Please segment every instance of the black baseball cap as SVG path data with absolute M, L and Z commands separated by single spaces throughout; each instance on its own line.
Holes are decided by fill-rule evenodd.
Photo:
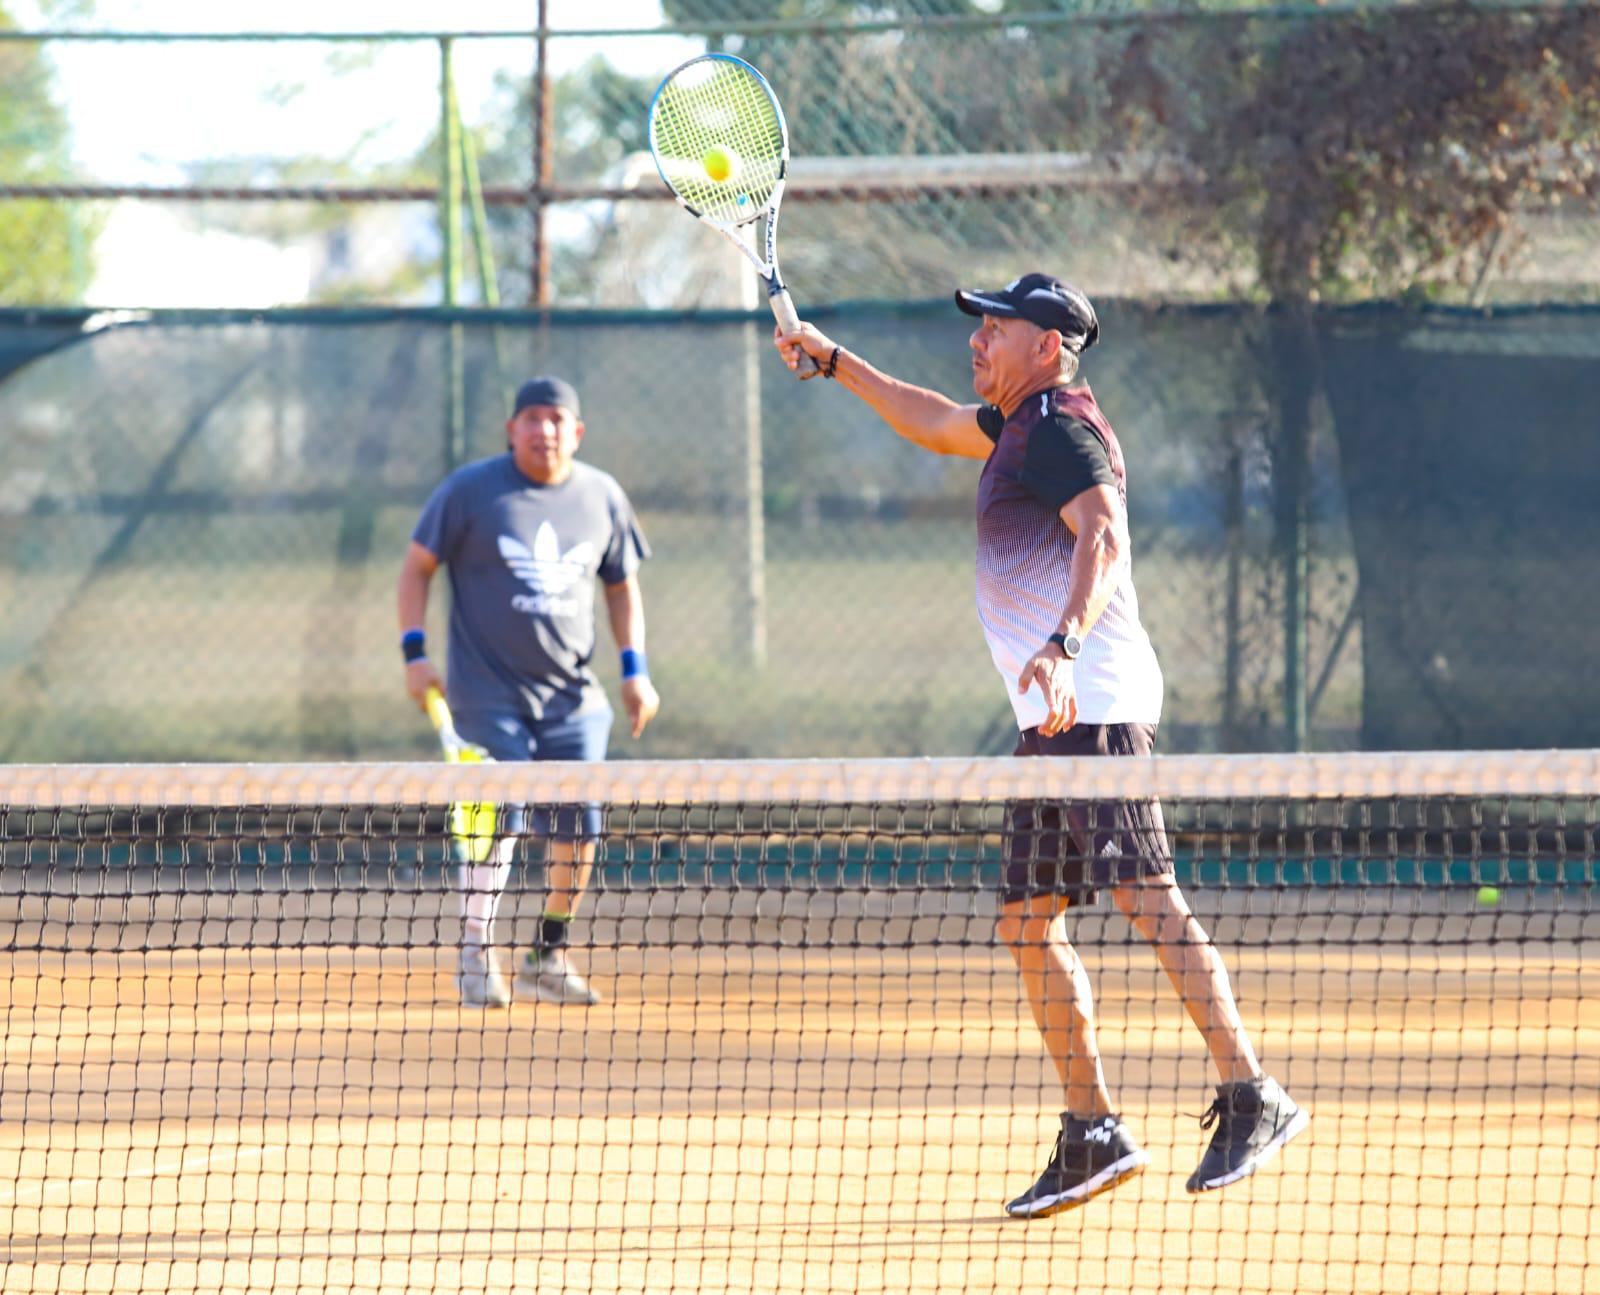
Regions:
M 1073 286 L 1046 274 L 1035 272 L 1026 274 L 999 290 L 957 290 L 954 295 L 957 306 L 968 315 L 1026 319 L 1040 327 L 1061 332 L 1065 346 L 1079 354 L 1098 340 L 1099 328 L 1096 314 L 1087 297 Z
M 534 377 L 522 384 L 517 393 L 514 404 L 513 417 L 529 406 L 545 406 L 563 408 L 571 411 L 575 418 L 581 418 L 578 394 L 572 386 L 561 378 L 552 376 Z

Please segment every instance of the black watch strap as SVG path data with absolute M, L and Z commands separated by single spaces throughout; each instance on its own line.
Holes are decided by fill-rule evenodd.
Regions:
M 1081 640 L 1074 635 L 1071 647 L 1068 642 L 1068 636 L 1059 631 L 1050 635 L 1046 642 L 1059 646 L 1068 660 L 1075 660 L 1081 652 L 1082 644 Z

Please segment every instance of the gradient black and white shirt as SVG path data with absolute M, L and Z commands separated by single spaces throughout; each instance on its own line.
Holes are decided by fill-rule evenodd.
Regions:
M 993 405 L 980 410 L 978 424 L 995 444 L 982 472 L 977 497 L 977 608 L 994 662 L 1005 684 L 1021 730 L 1036 727 L 1046 719 L 1049 709 L 1038 686 L 1019 696 L 1015 685 L 1025 663 L 1056 631 L 1067 603 L 1074 536 L 1059 516 L 1060 508 L 1085 490 L 1102 484 L 1114 487 L 1126 505 L 1126 474 L 1119 442 L 1086 385 L 1052 388 L 1028 397 L 1008 419 Z M 1157 658 L 1141 622 L 1130 566 L 1086 639 L 1073 673 L 1081 723 L 1159 723 L 1164 686 Z

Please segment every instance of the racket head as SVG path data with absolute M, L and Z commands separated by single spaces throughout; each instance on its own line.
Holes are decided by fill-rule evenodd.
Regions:
M 649 137 L 651 152 L 663 180 L 686 209 L 708 222 L 733 229 L 757 219 L 780 199 L 789 157 L 787 124 L 772 87 L 755 67 L 731 54 L 711 53 L 697 56 L 678 66 L 663 79 L 649 107 Z M 725 180 L 714 180 L 707 168 L 707 158 L 719 149 L 731 157 L 732 170 Z

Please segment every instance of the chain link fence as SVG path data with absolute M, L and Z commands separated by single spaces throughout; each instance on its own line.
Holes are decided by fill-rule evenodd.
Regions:
M 915 754 L 1007 749 L 1012 725 L 971 610 L 972 470 L 915 452 L 825 383 L 796 387 L 777 366 L 744 261 L 670 202 L 644 150 L 646 102 L 667 69 L 709 47 L 743 54 L 768 72 L 785 103 L 795 154 L 780 250 L 801 309 L 892 372 L 958 395 L 968 390 L 964 321 L 947 306 L 949 289 L 1045 267 L 1072 277 L 1102 305 L 1107 339 L 1086 368 L 1129 453 L 1139 593 L 1169 679 L 1165 750 L 1595 743 L 1586 670 L 1600 625 L 1589 609 L 1597 529 L 1580 484 L 1595 479 L 1590 401 L 1600 289 L 1600 7 L 1590 3 L 1303 6 L 667 0 L 636 29 L 565 27 L 541 4 L 528 31 L 122 32 L 77 4 L 72 32 L 16 32 L 0 0 L 0 655 L 0 759 L 380 757 L 428 750 L 400 692 L 392 610 L 394 571 L 423 497 L 451 465 L 498 450 L 507 392 L 530 371 L 562 371 L 582 388 L 591 431 L 583 454 L 624 481 L 658 550 L 643 579 L 665 711 L 638 754 Z M 1496 617 L 1563 628 L 1524 634 L 1513 665 L 1482 641 Z
M 831 383 L 795 384 L 771 352 L 766 321 L 737 316 L 342 313 L 157 318 L 107 326 L 65 315 L 20 325 L 42 351 L 0 383 L 0 516 L 0 758 L 15 760 L 370 758 L 426 753 L 427 734 L 403 693 L 393 598 L 399 562 L 424 498 L 452 464 L 499 450 L 508 389 L 529 371 L 570 375 L 585 400 L 584 458 L 618 476 L 633 497 L 657 554 L 641 575 L 663 715 L 633 751 L 654 756 L 912 754 L 1008 750 L 1015 733 L 977 624 L 972 591 L 976 465 L 917 451 Z M 1281 423 L 1283 313 L 1232 307 L 1154 308 L 1108 301 L 1086 372 L 1127 449 L 1137 589 L 1168 680 L 1165 750 L 1273 749 L 1295 744 L 1284 715 L 1290 678 L 1303 680 L 1310 746 L 1553 746 L 1600 741 L 1592 672 L 1600 631 L 1587 598 L 1600 547 L 1590 488 L 1600 473 L 1592 422 L 1571 419 L 1600 359 L 1600 312 L 1574 310 L 1474 314 L 1359 309 L 1318 313 L 1304 383 L 1316 385 L 1303 473 L 1290 474 Z M 966 318 L 941 303 L 826 312 L 822 324 L 892 372 L 958 394 L 967 387 Z M 445 414 L 457 370 L 466 394 L 466 437 L 453 441 Z M 1305 587 L 1304 642 L 1286 641 L 1291 578 Z M 600 650 L 596 663 L 615 693 L 614 652 Z
M 677 308 L 739 305 L 738 289 L 707 235 L 675 213 L 644 152 L 648 96 L 673 63 L 711 47 L 735 51 L 762 66 L 784 99 L 796 156 L 782 248 L 799 301 L 924 298 L 955 266 L 1004 281 L 1023 265 L 1058 264 L 1093 294 L 1156 298 L 1380 298 L 1404 292 L 1471 303 L 1594 299 L 1600 8 L 1590 3 L 1295 6 L 1048 3 L 662 0 L 659 26 L 643 29 L 537 26 L 523 32 L 254 33 L 223 29 L 198 38 L 82 27 L 49 36 L 0 31 L 0 279 L 0 304 L 142 306 L 497 303 Z M 163 96 L 168 85 L 205 98 L 201 113 Z

